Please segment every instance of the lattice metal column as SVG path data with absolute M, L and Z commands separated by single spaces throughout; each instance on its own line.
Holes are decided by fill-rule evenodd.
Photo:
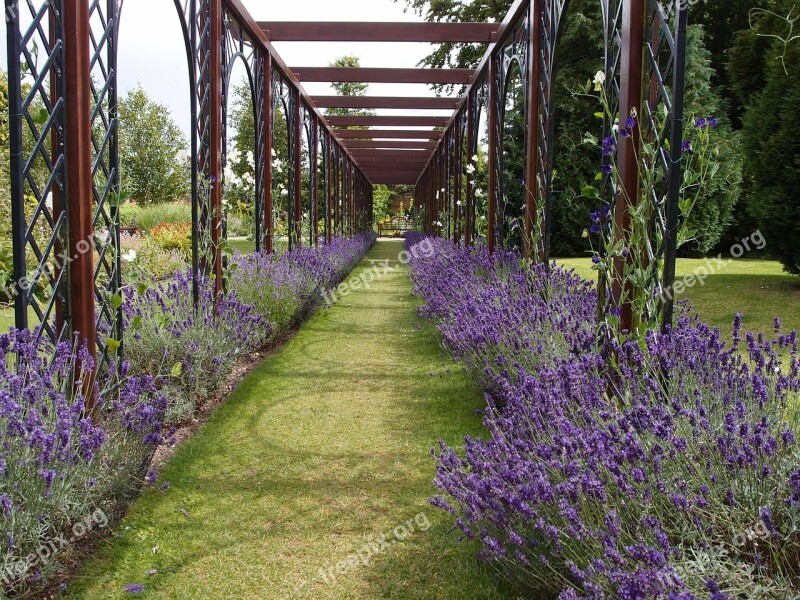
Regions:
M 262 82 L 263 90 L 261 98 L 263 120 L 262 129 L 262 143 L 263 153 L 259 163 L 263 171 L 262 205 L 263 209 L 262 222 L 262 229 L 263 237 L 260 248 L 267 253 L 271 254 L 274 250 L 273 241 L 274 237 L 273 208 L 273 186 L 272 169 L 274 148 L 273 143 L 275 112 L 275 105 L 273 101 L 272 59 L 267 51 L 262 58 Z
M 69 244 L 67 178 L 65 154 L 67 113 L 65 105 L 65 26 L 68 19 L 73 26 L 76 19 L 88 20 L 88 14 L 66 16 L 62 0 L 26 2 L 24 7 L 15 0 L 6 2 L 10 139 L 10 186 L 14 284 L 5 294 L 14 300 L 16 328 L 29 328 L 29 311 L 41 324 L 40 333 L 56 341 L 70 336 L 72 290 L 69 277 L 76 243 Z M 81 59 L 85 88 L 79 96 L 87 103 L 84 112 L 88 112 L 88 64 Z M 91 276 L 87 276 L 82 296 L 91 300 Z M 34 206 L 26 210 L 25 194 L 30 194 L 35 200 Z M 49 300 L 39 300 L 37 286 L 43 287 Z M 22 80 L 27 76 L 32 82 L 23 95 Z M 28 260 L 37 264 L 30 277 L 27 269 Z M 76 50 L 70 47 L 70 59 L 74 64 Z M 25 143 L 24 130 L 33 141 Z M 27 73 L 21 72 L 20 65 L 27 65 Z M 84 54 L 88 62 L 88 39 Z M 88 161 L 88 146 L 84 152 Z M 90 331 L 89 336 L 94 343 L 94 336 Z M 87 24 L 81 28 L 86 34 Z
M 500 87 L 500 78 L 498 72 L 498 56 L 492 56 L 489 61 L 488 83 L 489 87 L 488 104 L 487 110 L 488 114 L 488 162 L 489 180 L 487 220 L 488 229 L 487 234 L 487 245 L 489 252 L 493 253 L 496 247 L 496 209 L 498 200 L 501 196 L 500 187 L 500 181 L 503 175 L 498 171 L 501 163 L 500 156 L 501 151 L 498 125 L 500 110 L 499 101 Z

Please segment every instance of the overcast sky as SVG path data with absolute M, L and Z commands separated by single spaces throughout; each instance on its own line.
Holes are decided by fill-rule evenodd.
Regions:
M 169 107 L 178 125 L 186 132 L 190 130 L 189 87 L 184 44 L 173 0 L 124 0 L 120 29 L 119 80 L 122 94 L 140 83 L 151 97 Z M 404 12 L 405 2 L 389 0 L 289 0 L 280 1 L 242 0 L 255 20 L 274 21 L 294 20 L 331 21 L 417 21 L 421 18 L 410 11 Z M 284 43 L 275 43 L 276 50 L 289 66 L 326 66 L 344 54 L 356 54 L 364 67 L 413 67 L 432 50 L 429 44 L 405 43 Z M 426 85 L 404 84 L 372 84 L 369 93 L 375 95 L 429 96 L 434 94 Z M 311 95 L 333 94 L 327 83 L 309 83 L 304 86 Z M 3 64 L 7 64 L 5 37 L 5 28 L 0 28 L 3 37 L 0 47 Z M 234 73 L 234 80 L 244 78 L 244 69 L 238 65 Z M 378 114 L 407 114 L 402 111 L 381 110 Z M 445 115 L 449 113 L 438 111 L 418 114 Z

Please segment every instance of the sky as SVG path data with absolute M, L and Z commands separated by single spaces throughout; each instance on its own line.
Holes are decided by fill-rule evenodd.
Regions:
M 120 23 L 120 34 L 118 60 L 120 92 L 124 93 L 140 84 L 153 99 L 169 108 L 176 122 L 187 134 L 190 129 L 189 85 L 184 44 L 176 9 L 173 0 L 124 0 Z M 389 0 L 287 0 L 279 2 L 272 0 L 242 0 L 256 21 L 420 21 L 420 17 L 411 11 L 404 12 L 405 2 Z M 414 43 L 307 43 L 275 42 L 275 49 L 289 66 L 328 66 L 333 60 L 346 54 L 356 54 L 364 67 L 413 67 L 431 51 L 431 45 Z M 371 84 L 369 95 L 430 96 L 435 95 L 426 84 Z M 308 83 L 304 86 L 310 95 L 326 95 L 334 93 L 326 83 Z M 7 64 L 5 37 L 5 28 L 1 28 L 0 55 L 3 65 Z M 244 79 L 244 68 L 238 64 L 233 75 L 233 82 Z M 412 114 L 449 115 L 447 111 L 417 111 Z M 400 110 L 378 110 L 377 114 L 411 114 Z

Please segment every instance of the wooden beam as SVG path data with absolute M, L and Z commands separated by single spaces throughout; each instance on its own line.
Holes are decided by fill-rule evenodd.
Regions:
M 500 27 L 500 23 L 436 23 L 414 22 L 271 22 L 261 21 L 257 24 L 272 42 L 416 42 L 439 43 L 449 42 L 464 43 L 492 43 L 494 35 Z
M 374 177 L 369 178 L 372 184 L 395 185 L 413 185 L 416 181 L 407 177 L 403 177 L 387 175 L 388 176 Z
M 403 109 L 426 110 L 455 110 L 459 103 L 460 98 L 412 97 L 390 97 L 368 96 L 311 96 L 317 107 L 322 108 L 365 109 Z
M 372 140 L 344 140 L 345 146 L 351 150 L 364 149 L 402 149 L 425 150 L 433 150 L 436 146 L 438 142 L 432 141 L 400 141 L 392 140 L 388 141 Z
M 69 303 L 71 321 L 67 339 L 85 347 L 88 357 L 86 361 L 81 359 L 75 367 L 76 376 L 82 367 L 90 371 L 95 369 L 88 364 L 95 361 L 97 340 L 94 281 L 94 252 L 87 251 L 93 238 L 92 176 L 91 105 L 90 89 L 91 77 L 89 40 L 91 31 L 88 2 L 66 2 L 62 17 L 66 35 L 63 54 L 66 88 L 64 101 L 66 170 L 68 225 Z M 83 388 L 86 414 L 94 416 L 96 397 L 90 383 Z
M 443 132 L 432 130 L 400 130 L 378 129 L 358 130 L 334 129 L 334 133 L 340 140 L 351 139 L 401 139 L 438 140 Z
M 397 168 L 414 167 L 424 167 L 427 161 L 428 156 L 417 158 L 408 158 L 410 159 L 387 157 L 374 157 L 365 156 L 361 157 L 356 157 L 359 166 L 365 169 L 375 165 L 386 165 Z
M 448 123 L 448 117 L 406 116 L 328 116 L 327 119 L 330 125 L 337 127 L 357 127 L 364 126 L 371 127 L 375 126 L 398 127 L 442 127 Z
M 387 167 L 380 168 L 372 168 L 364 170 L 364 173 L 371 178 L 374 177 L 384 177 L 388 175 L 407 177 L 414 176 L 419 177 L 421 169 L 417 168 L 411 169 L 402 169 Z
M 458 84 L 465 85 L 471 83 L 474 72 L 472 69 L 437 69 L 415 68 L 369 68 L 347 67 L 289 67 L 299 81 L 310 82 L 398 83 L 443 84 Z
M 355 149 L 350 153 L 356 158 L 360 160 L 365 158 L 370 159 L 378 158 L 383 159 L 416 160 L 426 160 L 431 156 L 431 151 L 427 150 L 410 150 L 376 149 Z

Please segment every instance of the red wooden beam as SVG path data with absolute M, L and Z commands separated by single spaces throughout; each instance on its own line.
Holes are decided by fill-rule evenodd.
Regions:
M 433 141 L 400 141 L 392 140 L 388 141 L 372 140 L 344 140 L 344 145 L 352 151 L 359 149 L 403 149 L 426 150 L 432 150 L 436 147 L 437 143 Z
M 349 130 L 335 129 L 334 133 L 340 140 L 351 139 L 401 139 L 438 140 L 443 132 L 435 130 L 399 130 L 379 129 L 357 130 Z
M 382 160 L 371 161 L 365 160 L 358 160 L 359 167 L 366 172 L 370 170 L 415 170 L 421 172 L 425 165 L 424 161 L 404 161 L 400 162 L 391 160 L 387 160 Z
M 436 69 L 414 68 L 369 68 L 347 67 L 290 67 L 298 80 L 308 82 L 345 82 L 368 83 L 409 83 L 432 84 L 469 84 L 474 73 L 473 69 Z
M 351 153 L 354 157 L 360 160 L 365 158 L 370 159 L 377 159 L 423 160 L 427 161 L 431 154 L 430 150 L 398 150 L 388 149 L 384 150 L 376 149 L 354 149 Z
M 404 109 L 427 110 L 455 110 L 459 102 L 459 98 L 415 97 L 390 97 L 368 96 L 311 96 L 317 107 L 324 108 L 376 109 Z
M 417 126 L 424 127 L 442 127 L 448 123 L 448 117 L 410 116 L 328 116 L 327 119 L 330 124 L 335 127 L 343 127 L 364 126 L 369 127 L 376 126 L 399 127 L 413 127 Z
M 437 23 L 415 22 L 262 22 L 257 23 L 272 42 L 417 42 L 440 43 L 448 42 L 469 43 L 490 43 L 501 25 L 494 23 Z
M 91 127 L 89 44 L 90 31 L 88 2 L 65 2 L 62 16 L 66 34 L 64 45 L 64 67 L 66 87 L 64 108 L 65 116 L 65 153 L 67 157 L 66 181 L 68 192 L 68 255 L 72 260 L 69 267 L 69 288 L 72 334 L 79 336 L 78 342 L 86 344 L 89 355 L 93 361 L 96 355 L 96 334 L 94 280 L 93 229 Z M 90 384 L 84 391 L 86 414 L 94 414 L 96 399 Z M 80 369 L 79 364 L 76 368 L 76 375 Z
M 643 87 L 641 75 L 644 57 L 643 42 L 645 32 L 644 19 L 644 4 L 636 0 L 623 0 L 621 56 L 620 122 L 624 123 L 635 110 L 637 117 L 637 128 L 641 127 L 641 108 Z M 627 245 L 631 224 L 630 209 L 638 205 L 639 195 L 639 185 L 638 150 L 639 130 L 629 137 L 621 139 L 618 147 L 617 164 L 622 192 L 617 195 L 614 215 L 618 239 Z M 625 281 L 625 264 L 633 262 L 634 257 L 630 254 L 627 259 L 620 257 L 614 257 L 612 291 L 612 305 L 621 310 L 620 329 L 631 331 L 633 326 L 633 311 L 632 296 L 634 291 L 632 285 Z
M 407 175 L 387 173 L 388 174 L 368 175 L 369 180 L 374 184 L 399 185 L 410 185 L 414 184 L 419 174 L 411 175 Z

